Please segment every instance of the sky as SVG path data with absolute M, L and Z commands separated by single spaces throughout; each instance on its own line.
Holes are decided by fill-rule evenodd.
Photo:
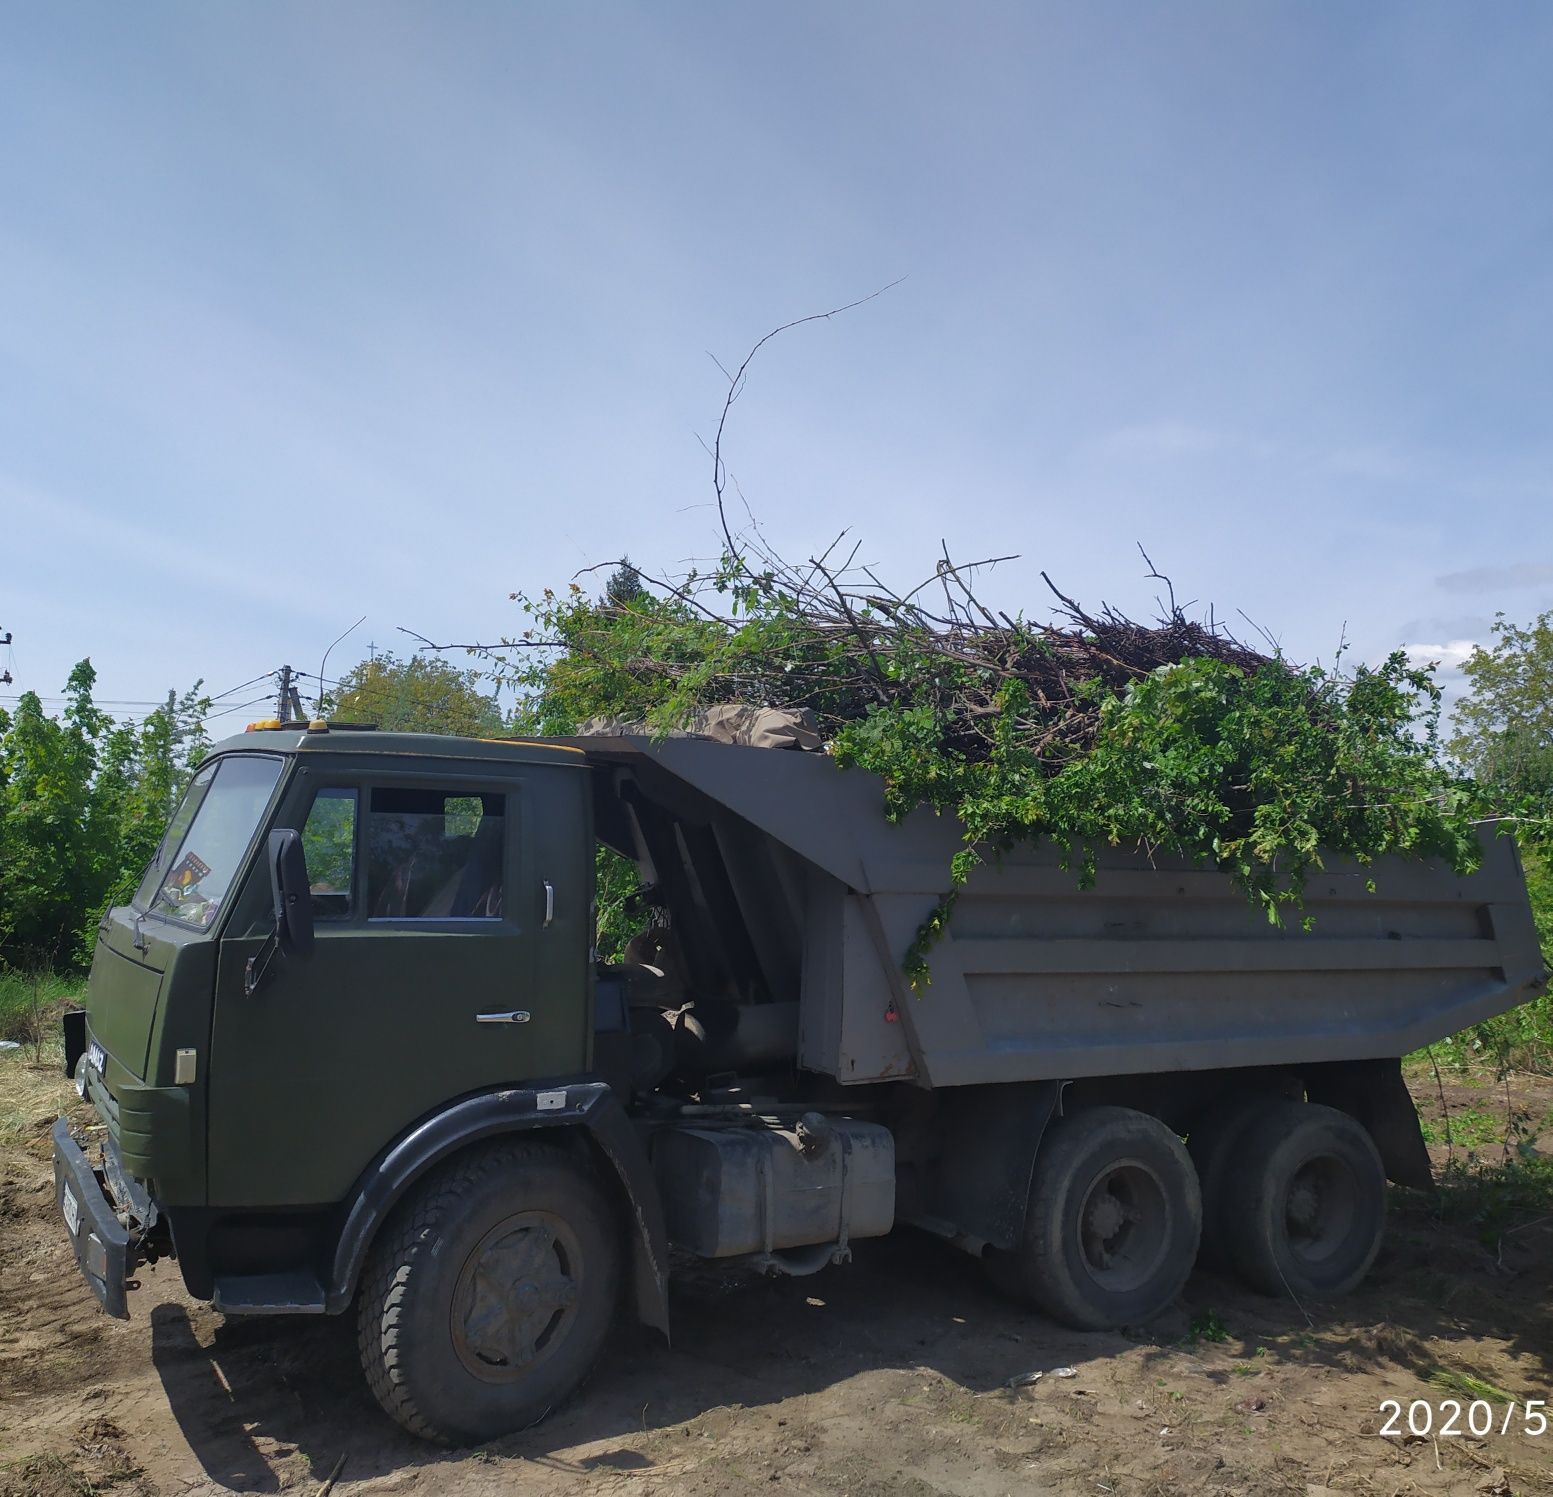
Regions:
M 525 626 L 513 601 L 627 553 L 649 573 L 674 573 L 720 549 L 707 452 L 732 369 L 769 329 L 898 285 L 838 318 L 797 326 L 763 347 L 730 417 L 724 450 L 743 502 L 778 552 L 802 560 L 848 526 L 868 563 L 908 588 L 931 572 L 942 542 L 957 559 L 1018 553 L 981 581 L 989 602 L 1044 617 L 1047 573 L 1071 596 L 1147 614 L 1158 592 L 1138 547 L 1190 598 L 1305 661 L 1375 660 L 1402 645 L 1452 671 L 1500 611 L 1524 622 L 1553 600 L 1553 8 L 1415 3 L 781 3 L 112 4 L 83 2 L 0 12 L 0 628 L 17 691 L 57 696 L 74 661 L 92 659 L 100 697 L 127 715 L 200 678 L 233 728 L 280 664 L 317 674 L 330 641 L 329 678 L 374 649 L 508 637 Z

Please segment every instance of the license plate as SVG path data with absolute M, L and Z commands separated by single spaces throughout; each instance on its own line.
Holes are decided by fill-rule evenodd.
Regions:
M 101 1044 L 94 1039 L 89 1045 L 85 1056 L 86 1062 L 102 1076 L 105 1068 L 105 1052 Z
M 69 1185 L 63 1184 L 61 1194 L 61 1210 L 72 1238 L 77 1234 L 80 1221 L 80 1207 Z

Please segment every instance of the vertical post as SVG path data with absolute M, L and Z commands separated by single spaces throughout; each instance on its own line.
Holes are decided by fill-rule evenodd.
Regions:
M 280 722 L 285 723 L 291 719 L 291 702 L 292 688 L 291 684 L 292 668 L 287 664 L 280 669 L 276 716 Z

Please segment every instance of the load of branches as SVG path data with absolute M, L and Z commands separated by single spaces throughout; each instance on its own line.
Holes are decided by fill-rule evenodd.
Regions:
M 983 861 L 1027 838 L 1052 837 L 1086 882 L 1102 844 L 1182 856 L 1226 870 L 1276 923 L 1296 909 L 1307 873 L 1335 854 L 1367 862 L 1386 853 L 1445 858 L 1463 872 L 1479 857 L 1467 793 L 1440 765 L 1437 740 L 1439 692 L 1428 670 L 1413 668 L 1400 651 L 1376 667 L 1308 668 L 1245 643 L 1212 616 L 1192 617 L 1152 566 L 1165 591 L 1155 619 L 1144 624 L 1106 606 L 1092 613 L 1052 585 L 1051 618 L 1036 622 L 980 602 L 975 579 L 992 561 L 959 566 L 945 553 L 916 587 L 895 591 L 838 545 L 794 566 L 750 538 L 708 572 L 654 579 L 622 561 L 598 596 L 578 582 L 528 601 L 534 627 L 486 651 L 521 695 L 524 732 L 571 733 L 590 717 L 625 719 L 670 732 L 710 705 L 808 708 L 835 758 L 881 775 L 889 814 L 899 817 L 924 804 L 959 817 L 966 841 L 951 870 L 952 891 Z M 926 955 L 953 907 L 953 891 L 922 931 L 906 965 L 915 982 L 927 980 Z

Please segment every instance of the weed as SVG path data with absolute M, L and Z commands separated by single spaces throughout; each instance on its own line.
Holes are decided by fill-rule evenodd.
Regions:
M 1225 1343 L 1231 1340 L 1230 1332 L 1214 1309 L 1206 1307 L 1191 1320 L 1187 1338 L 1193 1345 L 1203 1342 L 1218 1343 Z
M 1428 1118 L 1420 1117 L 1420 1129 L 1426 1143 L 1438 1144 L 1450 1141 L 1468 1148 L 1475 1148 L 1502 1141 L 1506 1133 L 1505 1120 L 1475 1105 L 1455 1109 L 1450 1112 L 1448 1133 L 1444 1124 Z
M 1394 1199 L 1399 1217 L 1424 1212 L 1445 1223 L 1470 1225 L 1483 1245 L 1495 1250 L 1505 1236 L 1553 1213 L 1553 1159 L 1522 1149 L 1493 1164 L 1471 1159 L 1449 1163 L 1442 1174 L 1435 1202 L 1425 1202 L 1399 1193 Z

